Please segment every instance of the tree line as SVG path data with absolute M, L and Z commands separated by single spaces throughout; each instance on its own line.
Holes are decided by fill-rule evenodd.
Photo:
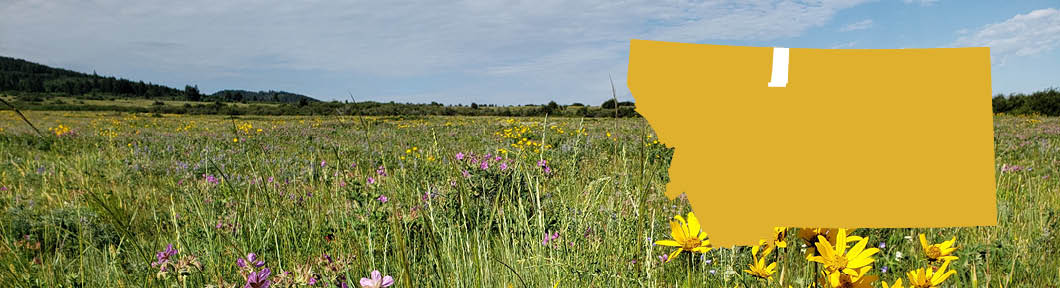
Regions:
M 1037 114 L 1049 116 L 1060 116 L 1060 91 L 1056 87 L 1043 90 L 1028 94 L 1017 93 L 1006 96 L 999 94 L 992 98 L 993 113 L 1018 114 Z

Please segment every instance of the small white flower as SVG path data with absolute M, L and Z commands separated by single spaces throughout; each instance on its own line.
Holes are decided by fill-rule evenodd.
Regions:
M 896 251 L 895 254 L 895 260 L 901 260 L 901 259 L 903 256 L 902 252 L 898 251 Z

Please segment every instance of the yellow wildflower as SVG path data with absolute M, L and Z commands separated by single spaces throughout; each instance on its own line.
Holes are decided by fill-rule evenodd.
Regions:
M 675 215 L 673 220 L 670 221 L 672 239 L 655 241 L 655 245 L 678 247 L 678 249 L 671 253 L 666 261 L 671 261 L 683 251 L 698 253 L 705 253 L 712 249 L 709 240 L 706 240 L 707 235 L 701 231 L 700 223 L 693 213 L 689 212 L 687 215 L 688 219 L 687 221 L 679 215 Z
M 919 239 L 923 250 L 930 261 L 933 262 L 938 261 L 957 260 L 958 256 L 953 256 L 952 254 L 957 248 L 952 246 L 957 238 L 954 237 L 950 240 L 935 244 L 930 244 L 926 241 L 925 234 L 919 234 Z

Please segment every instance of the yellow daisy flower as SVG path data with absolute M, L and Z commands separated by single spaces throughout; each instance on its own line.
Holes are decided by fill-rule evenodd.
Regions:
M 786 248 L 787 246 L 786 237 L 787 239 L 787 227 L 774 227 L 775 235 L 774 239 L 772 243 L 775 247 L 780 248 Z
M 830 283 L 839 283 L 841 274 L 860 277 L 860 269 L 870 266 L 875 261 L 871 256 L 879 252 L 878 248 L 865 248 L 869 239 L 859 237 L 860 241 L 857 242 L 851 249 L 847 250 L 847 237 L 846 229 L 838 229 L 835 248 L 833 249 L 830 241 L 823 236 L 819 236 L 818 242 L 815 245 L 821 256 L 813 256 L 809 260 L 823 264 Z
M 712 249 L 705 233 L 701 231 L 700 223 L 693 213 L 689 211 L 687 221 L 679 215 L 675 215 L 673 220 L 670 221 L 672 239 L 655 241 L 655 244 L 664 246 L 677 247 L 679 248 L 673 252 L 668 256 L 667 261 L 671 261 L 683 251 L 699 253 L 705 253 Z
M 893 283 L 894 284 L 889 285 L 885 282 L 882 282 L 884 288 L 904 288 L 902 283 L 902 279 L 900 278 Z
M 824 238 L 831 242 L 835 242 L 837 229 L 829 228 L 800 228 L 797 233 L 797 237 L 804 241 L 807 247 L 806 253 L 807 261 L 814 256 L 820 256 L 816 249 L 816 244 L 820 236 L 826 237 Z M 848 242 L 852 242 L 861 240 L 860 236 L 850 236 L 846 238 Z M 853 232 L 851 228 L 850 232 Z
M 929 244 L 926 240 L 925 235 L 921 233 L 919 236 L 920 243 L 926 255 L 931 262 L 940 261 L 957 260 L 958 256 L 953 256 L 952 254 L 957 248 L 953 246 L 956 239 L 954 236 L 951 240 L 936 244 Z
M 827 284 L 826 287 L 839 288 L 873 288 L 871 283 L 877 280 L 878 276 L 864 275 L 873 268 L 870 265 L 856 270 L 854 274 L 849 274 L 838 271 L 827 273 L 825 279 L 820 279 Z
M 773 250 L 774 246 L 769 244 L 764 239 L 757 245 L 752 248 L 753 264 L 748 264 L 749 269 L 742 271 L 762 279 L 773 280 L 772 276 L 776 271 L 776 262 L 766 264 L 766 259 Z M 758 255 L 759 247 L 764 245 L 766 247 L 761 256 Z
M 910 288 L 928 288 L 937 287 L 956 272 L 952 270 L 946 271 L 947 268 L 951 260 L 945 260 L 944 264 L 939 269 L 935 270 L 929 267 L 927 268 L 921 268 L 914 271 L 909 271 L 907 275 L 909 279 Z

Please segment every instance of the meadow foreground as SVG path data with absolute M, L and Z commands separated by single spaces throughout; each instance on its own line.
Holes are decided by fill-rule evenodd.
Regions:
M 998 226 L 930 229 L 777 229 L 778 236 L 757 247 L 721 248 L 702 244 L 697 225 L 726 219 L 695 219 L 683 198 L 672 201 L 663 196 L 672 151 L 657 141 L 646 121 L 638 118 L 382 117 L 333 116 L 291 117 L 150 115 L 106 112 L 27 112 L 27 116 L 46 135 L 38 136 L 12 111 L 0 111 L 0 271 L 0 282 L 23 287 L 421 287 L 806 287 L 814 283 L 852 287 L 892 287 L 899 278 L 909 287 L 1060 287 L 1060 158 L 1060 118 L 995 116 Z M 834 208 L 840 217 L 861 217 L 855 206 Z M 872 197 L 852 192 L 850 202 L 872 204 Z

